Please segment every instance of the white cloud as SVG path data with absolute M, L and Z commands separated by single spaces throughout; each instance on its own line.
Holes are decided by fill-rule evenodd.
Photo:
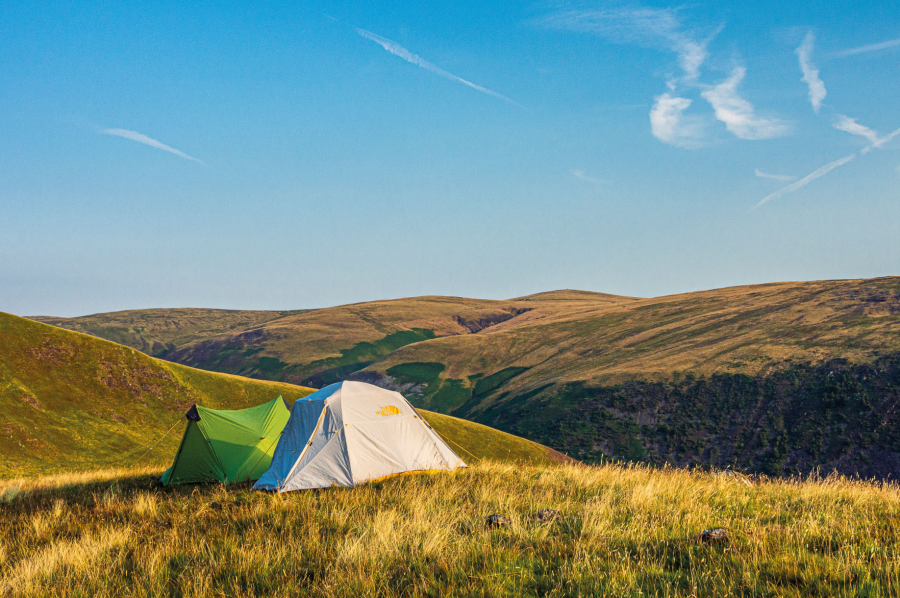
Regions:
M 819 75 L 819 70 L 815 68 L 811 61 L 811 55 L 813 50 L 815 38 L 812 32 L 808 32 L 803 42 L 795 51 L 799 59 L 799 64 L 803 75 L 802 79 L 807 85 L 809 89 L 809 100 L 816 114 L 820 111 L 822 101 L 826 96 L 827 92 L 824 84 Z
M 757 208 L 772 200 L 797 190 L 805 186 L 814 180 L 826 174 L 832 170 L 854 159 L 855 153 L 821 167 L 798 181 L 779 190 L 767 196 L 758 203 L 753 209 Z
M 784 181 L 784 182 L 789 181 L 796 179 L 796 176 L 787 175 L 783 175 L 769 174 L 761 171 L 757 168 L 755 171 L 755 175 L 761 178 L 773 180 Z
M 677 9 L 671 8 L 643 8 L 639 7 L 589 10 L 574 10 L 559 12 L 536 21 L 541 25 L 553 28 L 596 33 L 604 36 L 616 42 L 666 48 L 676 54 L 686 82 L 696 80 L 699 75 L 700 68 L 708 56 L 707 45 L 718 30 L 705 40 L 698 41 L 694 35 L 686 32 Z
M 356 30 L 359 35 L 378 44 L 390 53 L 401 58 L 406 61 L 425 69 L 433 73 L 465 85 L 483 93 L 521 107 L 517 102 L 500 94 L 454 75 L 425 60 L 393 41 L 368 31 L 357 28 Z
M 650 112 L 651 131 L 654 136 L 661 141 L 680 147 L 689 148 L 698 147 L 703 133 L 702 124 L 697 118 L 684 117 L 683 112 L 691 105 L 692 100 L 680 97 L 674 97 L 667 93 L 655 98 L 655 103 Z
M 99 132 L 108 135 L 116 136 L 131 140 L 168 152 L 185 159 L 197 162 L 204 165 L 205 163 L 176 149 L 162 143 L 143 134 L 133 131 L 122 129 L 105 129 Z
M 883 42 L 866 45 L 859 47 L 838 52 L 833 55 L 836 57 L 843 57 L 879 51 L 891 48 L 900 47 L 900 38 L 897 38 Z
M 763 118 L 756 116 L 753 105 L 738 95 L 737 86 L 745 76 L 746 68 L 738 67 L 732 71 L 732 75 L 722 83 L 706 90 L 701 93 L 702 97 L 707 100 L 714 109 L 716 118 L 725 124 L 728 130 L 741 139 L 756 140 L 773 138 L 782 136 L 788 133 L 790 128 L 787 124 L 779 120 Z
M 837 129 L 855 135 L 864 137 L 874 144 L 880 140 L 877 132 L 863 125 L 857 123 L 856 119 L 841 115 L 837 115 L 833 125 Z
M 583 170 L 571 170 L 571 174 L 576 177 L 582 180 L 595 184 L 604 184 L 603 180 L 599 179 L 586 175 Z

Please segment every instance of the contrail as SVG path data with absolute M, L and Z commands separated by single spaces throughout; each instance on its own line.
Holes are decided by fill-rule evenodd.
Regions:
M 897 129 L 889 134 L 875 141 L 869 146 L 868 146 L 862 150 L 863 154 L 867 153 L 873 149 L 879 148 L 900 134 L 900 129 Z
M 788 193 L 795 191 L 816 179 L 826 174 L 832 170 L 848 162 L 854 158 L 856 154 L 852 154 L 821 167 L 800 180 L 777 191 L 767 196 L 756 205 L 753 209 L 755 209 L 770 201 Z
M 409 62 L 436 74 L 463 84 L 483 93 L 510 103 L 525 108 L 522 105 L 507 97 L 454 75 L 419 57 L 393 41 L 363 29 L 357 28 L 356 30 L 358 34 L 380 45 L 387 51 Z
M 122 129 L 105 129 L 99 132 L 108 135 L 116 136 L 131 140 L 165 151 L 169 152 L 185 159 L 197 162 L 205 166 L 206 164 L 200 160 L 186 154 L 176 149 L 162 143 L 143 134 L 133 131 Z
M 845 50 L 834 54 L 835 57 L 845 57 L 864 53 L 873 52 L 900 46 L 900 38 L 890 40 L 883 42 L 871 44 L 856 48 Z

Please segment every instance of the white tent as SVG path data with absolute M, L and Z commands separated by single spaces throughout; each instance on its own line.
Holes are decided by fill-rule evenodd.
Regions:
M 336 485 L 349 487 L 395 474 L 413 471 L 451 470 L 466 465 L 419 415 L 401 394 L 365 383 L 345 381 L 328 386 L 293 403 L 289 420 L 276 447 L 270 466 L 253 488 L 283 492 Z

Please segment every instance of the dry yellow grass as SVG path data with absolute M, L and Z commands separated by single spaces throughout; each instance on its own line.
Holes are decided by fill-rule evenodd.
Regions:
M 733 477 L 680 470 L 565 465 L 537 467 L 486 462 L 452 474 L 402 477 L 353 489 L 336 489 L 276 495 L 214 485 L 160 491 L 152 488 L 146 471 L 118 478 L 108 471 L 77 483 L 64 477 L 16 482 L 23 490 L 0 506 L 0 591 L 12 596 L 82 595 L 99 596 L 596 596 L 900 596 L 900 489 L 893 484 L 853 481 L 834 476 L 822 480 L 762 481 L 749 487 Z M 696 542 L 698 532 L 718 526 L 731 532 L 728 542 L 711 546 Z M 510 516 L 511 524 L 503 529 L 486 530 L 483 519 L 494 512 Z M 558 509 L 562 515 L 554 522 L 538 522 L 532 515 L 540 508 Z

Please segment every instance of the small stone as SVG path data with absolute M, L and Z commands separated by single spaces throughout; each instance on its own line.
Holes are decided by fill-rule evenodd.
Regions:
M 559 519 L 561 515 L 559 511 L 552 509 L 542 509 L 537 511 L 535 515 L 535 519 L 542 522 L 551 522 Z
M 729 538 L 729 534 L 726 530 L 719 528 L 703 530 L 697 537 L 698 541 L 707 545 L 714 545 L 726 543 Z
M 494 514 L 487 517 L 485 521 L 485 527 L 492 529 L 507 527 L 511 524 L 511 519 L 504 515 Z

